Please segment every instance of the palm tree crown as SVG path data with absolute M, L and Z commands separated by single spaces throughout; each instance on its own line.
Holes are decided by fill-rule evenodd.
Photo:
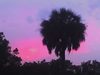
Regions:
M 53 49 L 54 51 L 55 49 L 55 53 L 58 57 L 59 55 L 61 59 L 65 60 L 65 50 L 68 50 L 70 52 L 73 48 L 73 50 L 77 50 L 80 46 L 80 43 L 85 40 L 85 31 L 86 29 L 85 24 L 82 23 L 81 18 L 79 15 L 77 15 L 70 10 L 66 10 L 65 8 L 61 8 L 59 11 L 55 10 L 53 10 L 49 19 L 48 20 L 44 20 L 41 24 L 41 33 L 43 37 L 43 44 L 47 46 L 49 53 L 51 53 Z

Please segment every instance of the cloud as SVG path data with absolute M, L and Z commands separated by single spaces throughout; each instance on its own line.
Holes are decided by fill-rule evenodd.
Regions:
M 26 20 L 27 20 L 28 24 L 29 22 L 30 24 L 34 22 L 33 19 L 33 17 L 32 16 L 28 16 Z

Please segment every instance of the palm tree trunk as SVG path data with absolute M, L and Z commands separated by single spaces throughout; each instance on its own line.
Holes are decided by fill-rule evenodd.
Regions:
M 65 50 L 61 50 L 60 54 L 61 64 L 61 73 L 64 74 L 66 69 L 65 64 Z
M 61 50 L 60 55 L 60 59 L 63 61 L 65 61 L 65 50 Z

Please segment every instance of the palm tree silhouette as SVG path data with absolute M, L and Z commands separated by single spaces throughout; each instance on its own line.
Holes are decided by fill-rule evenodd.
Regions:
M 85 41 L 85 32 L 86 28 L 85 24 L 82 23 L 81 18 L 80 16 L 75 14 L 75 13 L 70 10 L 66 10 L 65 8 L 61 8 L 60 10 L 53 10 L 49 19 L 47 20 L 43 20 L 41 24 L 41 31 L 40 31 L 43 37 L 43 44 L 47 46 L 49 52 L 51 55 L 52 50 L 56 50 L 55 51 L 56 56 L 58 56 L 61 58 L 59 59 L 65 60 L 65 50 L 67 49 L 69 53 L 73 48 L 73 50 L 77 50 L 80 46 L 80 43 L 83 41 Z

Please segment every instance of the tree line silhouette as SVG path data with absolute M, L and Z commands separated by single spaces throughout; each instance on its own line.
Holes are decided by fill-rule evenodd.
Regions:
M 100 75 L 100 62 L 99 62 L 95 60 L 92 61 L 90 60 L 86 62 L 82 62 L 81 65 L 73 65 L 71 61 L 69 60 L 65 60 L 65 50 L 69 50 L 68 51 L 70 54 L 71 50 L 76 50 L 80 47 L 80 43 L 84 41 L 85 41 L 85 33 L 86 27 L 84 23 L 83 24 L 80 16 L 75 14 L 72 10 L 67 10 L 64 8 L 59 9 L 61 10 L 53 10 L 51 14 L 49 19 L 47 20 L 43 20 L 41 23 L 41 27 L 40 31 L 42 36 L 43 36 L 43 45 L 46 45 L 48 49 L 50 55 L 54 49 L 56 56 L 59 56 L 59 59 L 48 62 L 44 59 L 45 60 L 41 61 L 26 62 L 23 64 L 21 63 L 22 61 L 21 57 L 18 57 L 18 55 L 19 53 L 17 48 L 16 47 L 13 51 L 11 48 L 11 46 L 9 46 L 9 41 L 6 39 L 4 34 L 2 33 L 4 32 L 0 32 L 0 75 L 2 74 L 3 75 L 9 74 L 16 75 Z

